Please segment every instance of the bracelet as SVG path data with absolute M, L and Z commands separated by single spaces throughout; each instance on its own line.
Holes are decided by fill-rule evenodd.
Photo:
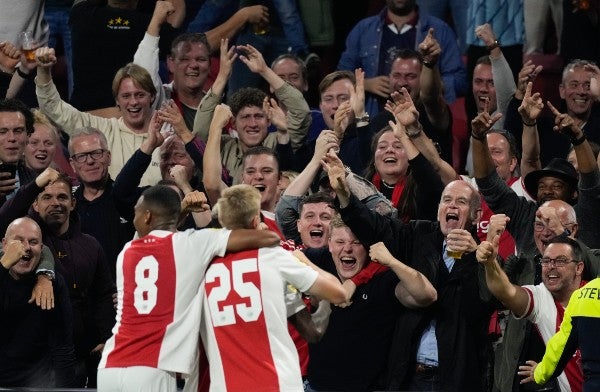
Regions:
M 413 129 L 407 129 L 406 132 L 407 136 L 412 139 L 416 138 L 417 137 L 421 134 L 423 130 L 422 126 L 417 127 L 419 128 Z
M 586 135 L 584 134 L 582 134 L 582 136 L 576 139 L 575 140 L 571 139 L 571 143 L 573 146 L 577 146 L 582 144 L 586 139 Z
M 536 125 L 537 123 L 537 122 L 535 119 L 532 123 L 528 123 L 522 120 L 522 124 L 526 126 L 532 127 Z
M 34 75 L 32 74 L 34 73 L 26 73 L 21 70 L 20 67 L 17 67 L 16 70 L 17 74 L 22 78 L 26 80 L 32 79 Z
M 430 69 L 434 67 L 435 64 L 427 60 L 423 59 L 422 62 L 422 63 L 425 67 L 430 68 Z
M 476 135 L 475 133 L 471 132 L 471 137 L 476 140 L 483 141 L 487 140 L 486 139 L 486 135 L 484 132 L 483 136 Z
M 500 47 L 500 44 L 498 40 L 495 40 L 491 45 L 487 46 L 487 49 L 490 51 L 496 48 Z

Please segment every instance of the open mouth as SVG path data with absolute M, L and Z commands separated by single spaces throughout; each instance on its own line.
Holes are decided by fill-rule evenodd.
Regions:
M 311 230 L 309 233 L 310 237 L 316 239 L 321 239 L 323 236 L 323 230 L 315 229 L 316 230 Z
M 459 217 L 458 218 L 458 214 L 452 213 L 447 213 L 446 216 L 446 222 L 453 221 L 458 221 Z
M 34 158 L 38 160 L 43 161 L 47 159 L 48 155 L 46 154 L 38 154 L 34 155 Z
M 397 162 L 397 158 L 393 157 L 388 157 L 384 158 L 383 162 L 386 163 L 395 163 Z
M 266 186 L 262 184 L 257 184 L 253 186 L 258 190 L 258 191 L 262 193 L 263 192 L 266 190 Z
M 352 257 L 346 256 L 340 258 L 341 263 L 343 268 L 346 269 L 352 269 L 356 264 L 356 259 Z

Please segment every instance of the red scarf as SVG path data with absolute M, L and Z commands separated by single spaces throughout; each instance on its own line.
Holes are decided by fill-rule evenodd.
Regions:
M 406 177 L 402 177 L 395 185 L 392 194 L 391 202 L 397 209 L 399 201 L 404 189 L 406 182 Z M 381 185 L 382 181 L 381 177 L 377 172 L 373 176 L 372 182 L 378 190 L 381 190 Z

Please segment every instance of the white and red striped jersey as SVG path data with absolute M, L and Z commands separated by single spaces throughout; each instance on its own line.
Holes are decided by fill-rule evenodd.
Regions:
M 526 291 L 529 297 L 529 301 L 526 313 L 521 317 L 525 317 L 530 321 L 534 323 L 537 330 L 546 345 L 551 337 L 559 331 L 564 315 L 564 307 L 557 301 L 543 283 L 538 285 L 528 285 L 522 286 Z M 582 392 L 583 376 L 581 368 L 581 355 L 579 350 L 576 350 L 575 354 L 565 367 L 563 372 L 556 378 L 561 391 L 570 392 Z
M 186 374 L 190 373 L 197 354 L 201 306 L 200 285 L 207 267 L 213 258 L 225 254 L 230 231 L 222 229 L 204 229 L 199 231 L 191 229 L 183 232 L 173 232 L 157 230 L 142 238 L 128 242 L 118 257 L 116 266 L 118 305 L 113 335 L 106 343 L 99 366 L 101 368 L 144 366 Z
M 215 259 L 207 269 L 203 286 L 204 292 L 200 330 L 210 367 L 210 391 L 276 391 L 303 390 L 297 351 L 288 332 L 286 306 L 283 294 L 287 281 L 303 292 L 308 290 L 317 279 L 318 272 L 300 262 L 287 251 L 279 247 L 240 252 Z

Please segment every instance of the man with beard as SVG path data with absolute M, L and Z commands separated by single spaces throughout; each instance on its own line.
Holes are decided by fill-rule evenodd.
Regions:
M 485 369 L 489 360 L 486 354 L 488 350 L 487 325 L 492 309 L 488 303 L 491 298 L 485 284 L 483 274 L 476 261 L 474 253 L 477 247 L 474 235 L 474 229 L 481 215 L 479 193 L 465 181 L 457 180 L 449 183 L 444 189 L 439 204 L 437 221 L 410 221 L 406 223 L 396 219 L 381 216 L 370 210 L 348 191 L 343 164 L 332 154 L 328 154 L 325 161 L 331 185 L 336 192 L 340 207 L 341 217 L 363 245 L 368 246 L 382 241 L 396 259 L 405 261 L 407 265 L 422 273 L 433 285 L 437 292 L 437 301 L 432 306 L 400 314 L 397 321 L 395 337 L 391 345 L 385 388 L 392 390 L 484 390 Z M 462 253 L 453 257 L 447 254 L 448 249 Z
M 564 311 L 568 304 L 572 294 L 586 282 L 581 279 L 584 268 L 583 253 L 578 243 L 571 238 L 559 236 L 555 237 L 547 243 L 540 261 L 542 280 L 540 284 L 519 286 L 510 282 L 508 277 L 496 259 L 498 250 L 499 235 L 494 233 L 490 241 L 482 241 L 477 250 L 477 260 L 485 266 L 487 285 L 494 296 L 511 311 L 516 319 L 526 319 L 535 325 L 536 330 L 545 345 L 548 341 L 558 330 L 563 318 Z M 563 373 L 557 376 L 556 381 L 562 391 L 581 391 L 583 379 L 583 375 L 580 366 L 581 356 L 578 350 L 571 358 Z M 523 375 L 529 369 L 528 365 L 519 366 L 519 375 Z M 516 364 L 512 362 L 512 372 L 513 376 L 517 373 Z M 530 356 L 524 358 L 533 359 L 539 361 L 541 357 L 534 358 Z M 501 359 L 506 361 L 510 356 Z
M 42 233 L 36 222 L 24 216 L 15 220 L 9 224 L 2 242 L 3 249 L 0 259 L 0 316 L 3 321 L 0 330 L 0 384 L 4 387 L 34 387 L 38 388 L 73 387 L 74 367 L 75 358 L 73 350 L 71 309 L 66 285 L 62 276 L 58 273 L 53 283 L 55 304 L 53 309 L 45 310 L 28 302 L 36 280 L 36 270 L 42 257 Z
M 372 117 L 379 112 L 378 98 L 382 97 L 386 100 L 390 93 L 388 76 L 390 64 L 385 62 L 392 51 L 402 48 L 408 48 L 418 50 L 418 46 L 432 29 L 441 48 L 441 53 L 438 64 L 431 63 L 429 58 L 425 58 L 424 65 L 431 67 L 438 66 L 443 80 L 445 101 L 450 104 L 466 92 L 467 87 L 466 72 L 457 43 L 456 36 L 453 30 L 443 21 L 425 13 L 417 7 L 416 0 L 386 0 L 386 5 L 378 15 L 368 17 L 358 22 L 348 35 L 346 41 L 346 50 L 342 53 L 337 69 L 342 70 L 348 70 L 352 71 L 361 67 L 365 73 L 365 91 L 369 92 L 365 107 Z
M 78 214 L 74 212 L 75 201 L 72 195 L 72 184 L 69 178 L 48 167 L 36 180 L 18 190 L 16 196 L 5 203 L 0 210 L 0 214 L 5 222 L 27 215 L 31 206 L 30 217 L 38 223 L 42 231 L 44 244 L 48 246 L 54 256 L 57 271 L 65 278 L 69 292 L 73 316 L 73 336 L 77 365 L 76 382 L 77 386 L 95 386 L 96 368 L 106 339 L 110 336 L 115 317 L 112 296 L 115 291 L 115 284 L 111 277 L 104 253 L 98 241 L 93 237 L 81 232 Z

